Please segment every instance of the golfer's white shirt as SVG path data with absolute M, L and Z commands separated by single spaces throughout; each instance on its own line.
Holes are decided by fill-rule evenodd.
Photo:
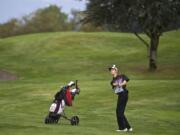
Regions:
M 123 92 L 125 90 L 121 87 L 116 87 L 114 91 L 115 93 L 115 94 Z

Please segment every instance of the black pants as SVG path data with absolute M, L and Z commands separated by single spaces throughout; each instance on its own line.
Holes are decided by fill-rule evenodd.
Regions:
M 130 129 L 131 127 L 127 119 L 124 114 L 126 106 L 128 99 L 128 92 L 126 89 L 126 91 L 119 93 L 118 96 L 117 106 L 116 110 L 117 122 L 120 130 L 125 129 L 125 128 Z

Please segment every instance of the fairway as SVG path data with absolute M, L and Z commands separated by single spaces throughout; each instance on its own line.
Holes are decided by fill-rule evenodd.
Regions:
M 0 39 L 0 71 L 6 71 L 16 75 L 18 79 L 13 81 L 0 80 L 0 135 L 83 135 L 112 135 L 123 134 L 146 135 L 179 135 L 180 133 L 180 50 L 180 30 L 163 34 L 161 39 L 158 54 L 158 70 L 154 73 L 149 73 L 147 70 L 148 61 L 146 48 L 133 34 L 123 33 L 111 33 L 107 32 L 93 33 L 86 33 L 64 32 L 35 34 L 23 36 L 11 37 L 13 38 Z M 66 116 L 78 115 L 80 119 L 80 126 L 71 126 L 69 122 L 63 119 L 56 125 L 44 125 L 44 119 L 47 114 L 54 95 L 59 89 L 63 85 L 69 81 L 78 79 L 81 90 L 80 95 L 76 97 L 75 101 L 72 108 L 66 108 Z M 127 107 L 126 114 L 134 130 L 132 133 L 116 133 L 117 126 L 115 114 L 116 102 L 117 97 L 111 89 L 110 84 L 111 77 L 107 69 L 112 64 L 118 65 L 121 71 L 129 76 L 130 80 L 128 87 L 130 93 Z

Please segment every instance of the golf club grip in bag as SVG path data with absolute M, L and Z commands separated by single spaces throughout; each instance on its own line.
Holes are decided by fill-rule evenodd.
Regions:
M 81 93 L 80 92 L 80 89 L 78 85 L 78 80 L 76 80 L 75 83 L 75 87 L 78 91 L 77 94 Z
M 76 80 L 75 83 L 75 87 L 78 88 L 78 80 Z

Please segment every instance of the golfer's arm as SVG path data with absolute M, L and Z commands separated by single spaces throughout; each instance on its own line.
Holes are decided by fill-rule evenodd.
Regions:
M 113 83 L 113 86 L 120 86 L 121 87 L 127 84 L 127 81 L 125 79 L 123 82 L 118 84 L 119 83 Z
M 127 84 L 127 81 L 125 79 L 123 82 L 119 84 L 119 86 L 123 86 Z
M 120 84 L 116 83 L 111 84 L 114 86 L 118 86 Z

